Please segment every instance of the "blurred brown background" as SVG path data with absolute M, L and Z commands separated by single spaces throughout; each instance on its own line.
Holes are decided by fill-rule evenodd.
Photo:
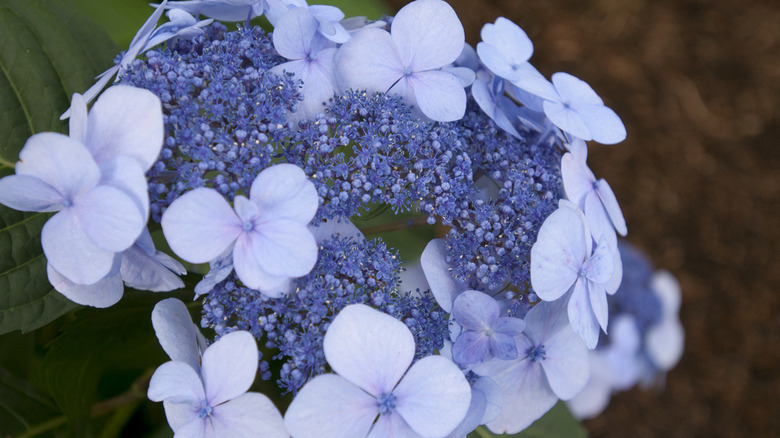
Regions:
M 585 424 L 593 437 L 763 437 L 780 436 L 780 266 L 777 255 L 780 250 L 780 54 L 780 2 L 769 0 L 714 1 L 692 0 L 448 0 L 464 23 L 468 42 L 477 43 L 481 26 L 503 15 L 523 27 L 536 46 L 531 62 L 548 77 L 556 71 L 566 71 L 587 81 L 622 118 L 628 129 L 628 140 L 616 146 L 592 145 L 588 162 L 598 177 L 606 178 L 617 194 L 628 223 L 630 241 L 647 253 L 658 268 L 669 269 L 679 280 L 683 290 L 682 318 L 686 331 L 686 351 L 679 365 L 668 374 L 665 392 L 634 389 L 614 397 L 605 414 Z M 407 1 L 391 1 L 396 9 Z

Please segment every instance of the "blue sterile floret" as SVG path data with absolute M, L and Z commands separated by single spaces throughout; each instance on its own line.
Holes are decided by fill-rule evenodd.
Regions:
M 619 240 L 618 245 L 623 265 L 623 280 L 617 293 L 609 299 L 610 313 L 616 315 L 626 313 L 633 317 L 641 334 L 645 333 L 649 328 L 659 323 L 662 317 L 662 308 L 660 300 L 652 287 L 652 280 L 654 273 L 654 269 L 647 257 L 636 248 L 623 240 Z
M 213 327 L 219 336 L 234 330 L 249 330 L 258 339 L 265 340 L 265 346 L 283 364 L 277 382 L 283 390 L 295 392 L 312 377 L 328 371 L 322 347 L 323 336 L 334 316 L 348 304 L 363 303 L 388 313 L 406 324 L 414 335 L 417 358 L 426 356 L 441 348 L 447 332 L 447 314 L 440 309 L 428 292 L 412 294 L 399 290 L 399 277 L 401 263 L 396 253 L 388 248 L 381 239 L 356 241 L 352 238 L 335 237 L 321 242 L 320 259 L 310 274 L 295 281 L 296 291 L 282 298 L 274 299 L 241 285 L 232 274 L 217 286 L 204 301 L 202 325 Z M 273 377 L 266 360 L 261 365 L 261 377 L 266 380 Z
M 228 32 L 224 25 L 215 23 L 205 29 L 205 34 L 190 41 L 182 40 L 166 48 L 147 52 L 145 61 L 135 60 L 121 79 L 121 83 L 149 89 L 160 97 L 163 105 L 166 139 L 159 159 L 148 173 L 152 216 L 158 222 L 164 210 L 171 202 L 190 189 L 206 186 L 212 187 L 231 200 L 238 190 L 248 194 L 249 186 L 260 171 L 270 165 L 275 153 L 275 142 L 290 135 L 293 126 L 286 121 L 287 112 L 294 110 L 301 99 L 299 84 L 287 76 L 283 77 L 268 73 L 269 69 L 283 61 L 275 52 L 269 35 L 257 27 Z

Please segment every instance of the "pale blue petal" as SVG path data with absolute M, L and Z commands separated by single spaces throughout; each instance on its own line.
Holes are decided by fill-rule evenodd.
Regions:
M 325 220 L 319 224 L 313 224 L 308 227 L 309 231 L 313 234 L 318 244 L 337 236 L 343 239 L 348 238 L 353 238 L 357 243 L 365 239 L 365 237 L 359 229 L 348 219 L 344 219 L 334 218 L 335 219 Z
M 438 0 L 411 2 L 398 12 L 392 22 L 391 27 L 392 38 L 398 49 L 403 66 L 410 68 L 412 72 L 418 72 L 440 68 L 455 61 L 461 53 L 465 40 L 465 35 L 463 27 L 454 10 L 446 2 Z
M 428 356 L 417 361 L 409 370 L 393 392 L 396 398 L 396 410 L 415 432 L 423 436 L 443 436 L 449 433 L 463 420 L 470 405 L 471 389 L 463 374 L 457 366 L 450 360 L 440 356 Z
M 486 403 L 484 414 L 479 424 L 485 424 L 494 420 L 499 416 L 503 405 L 503 397 L 501 389 L 492 378 L 486 377 L 480 377 L 472 386 L 472 394 L 479 392 L 484 394 Z
M 152 312 L 151 318 L 155 333 L 161 346 L 172 361 L 183 362 L 191 366 L 196 372 L 200 374 L 200 363 L 201 351 L 198 345 L 198 327 L 193 323 L 189 312 L 184 303 L 176 298 L 168 298 L 157 303 Z
M 588 281 L 588 290 L 591 307 L 595 317 L 603 331 L 607 334 L 608 313 L 607 295 L 603 285 Z
M 327 360 L 333 370 L 374 397 L 391 392 L 412 362 L 415 346 L 413 336 L 404 323 L 384 313 L 361 304 L 354 304 L 346 307 L 335 317 L 324 337 L 323 348 Z
M 130 47 L 143 44 L 144 42 L 155 28 L 166 7 L 168 0 L 164 0 L 161 4 L 157 5 L 156 9 L 144 23 L 132 40 L 130 44 Z
M 432 293 L 436 299 L 440 307 L 447 312 L 451 312 L 455 298 L 464 288 L 457 283 L 452 277 L 449 271 L 450 267 L 446 260 L 447 251 L 445 243 L 443 239 L 432 239 L 426 246 L 421 256 L 421 265 L 424 272 Z
M 309 9 L 318 19 L 333 22 L 338 22 L 343 19 L 344 19 L 345 15 L 338 7 L 329 5 L 310 5 Z
M 236 265 L 240 263 L 239 258 L 244 257 L 245 253 L 240 250 L 248 250 L 252 251 L 261 269 L 269 274 L 276 276 L 301 277 L 309 273 L 316 263 L 318 251 L 316 240 L 305 225 L 286 219 L 279 219 L 257 224 L 254 230 L 239 237 L 233 257 Z M 251 236 L 251 244 L 244 241 Z
M 459 425 L 446 437 L 448 438 L 464 438 L 481 424 L 487 405 L 486 395 L 482 392 L 472 387 L 471 398 L 471 402 L 466 415 Z
M 588 255 L 587 243 L 590 239 L 580 215 L 573 209 L 562 207 L 551 214 L 542 225 L 539 231 L 537 239 L 531 250 L 531 281 L 533 289 L 542 300 L 553 301 L 560 297 L 571 288 L 578 276 L 583 263 Z
M 149 199 L 147 182 L 144 170 L 137 160 L 123 155 L 118 155 L 100 164 L 101 177 L 100 182 L 101 185 L 108 185 L 121 190 L 133 200 L 137 208 L 144 220 L 147 220 L 149 212 Z
M 45 132 L 31 136 L 26 142 L 19 155 L 19 160 L 16 164 L 16 174 L 33 176 L 48 184 L 65 198 L 71 200 L 76 196 L 89 190 L 98 183 L 100 176 L 100 171 L 86 148 L 80 143 L 66 136 L 56 133 Z
M 277 22 L 291 9 L 295 7 L 307 7 L 307 3 L 305 1 L 277 0 L 263 0 L 265 8 L 265 17 L 268 19 L 272 26 L 276 26 Z
M 588 381 L 589 373 L 589 354 L 586 346 L 578 334 L 577 335 L 569 324 L 557 326 L 554 331 L 549 332 L 545 340 L 545 358 L 540 362 L 550 386 L 554 393 L 563 400 L 569 400 L 582 390 Z
M 596 179 L 592 172 L 588 167 L 584 160 L 580 160 L 570 153 L 565 153 L 561 160 L 561 174 L 564 188 L 567 198 L 582 209 L 585 209 L 585 196 L 593 190 Z
M 564 147 L 573 155 L 575 159 L 581 162 L 586 162 L 588 149 L 585 141 L 579 138 L 574 137 L 570 139 L 570 142 L 564 143 Z
M 616 113 L 611 109 L 602 105 L 592 105 L 574 104 L 572 105 L 588 128 L 594 141 L 604 144 L 615 144 L 621 142 L 626 139 L 627 133 L 624 124 Z
M 552 75 L 552 81 L 563 102 L 568 102 L 572 104 L 580 104 L 603 105 L 603 101 L 586 82 L 574 76 L 564 72 L 559 72 Z
M 571 107 L 561 102 L 545 101 L 543 104 L 544 111 L 548 118 L 560 129 L 576 137 L 586 140 L 592 140 L 592 134 L 578 112 Z
M 504 333 L 496 332 L 490 338 L 489 348 L 492 355 L 498 359 L 503 360 L 509 360 L 517 358 L 518 354 L 517 348 L 513 337 Z
M 599 243 L 594 252 L 584 263 L 583 268 L 587 278 L 594 282 L 602 285 L 607 282 L 614 272 L 614 256 L 611 251 L 607 238 L 602 238 Z
M 294 398 L 285 414 L 284 423 L 289 433 L 296 438 L 318 438 L 325 437 L 344 438 L 365 437 L 369 432 L 371 426 L 378 414 L 378 407 L 376 399 L 342 377 L 332 374 L 322 374 L 307 382 Z
M 511 317 L 501 317 L 496 320 L 492 327 L 494 331 L 506 334 L 512 336 L 517 336 L 523 331 L 525 327 L 525 323 L 522 319 Z
M 303 80 L 303 93 L 305 98 L 303 102 L 299 104 L 296 112 L 288 114 L 288 120 L 295 122 L 307 118 L 313 118 L 318 114 L 325 113 L 325 103 L 334 96 L 336 86 L 333 71 L 333 58 L 336 52 L 336 48 L 327 48 L 317 52 L 315 59 L 306 58 L 281 64 L 271 69 L 272 73 L 281 75 L 286 71 L 294 74 L 295 79 Z
M 625 236 L 627 232 L 626 222 L 613 191 L 605 179 L 600 179 L 595 190 L 605 209 L 608 214 L 610 219 L 616 230 L 620 235 Z
M 89 114 L 87 134 L 85 143 L 98 164 L 118 155 L 125 155 L 136 159 L 144 170 L 148 170 L 157 159 L 161 151 L 163 139 L 163 121 L 160 99 L 148 90 L 122 85 L 116 85 L 106 90 L 94 104 Z
M 220 438 L 215 435 L 212 423 L 209 421 L 196 417 L 196 418 L 180 427 L 176 432 L 173 438 Z M 199 405 L 196 409 L 200 409 Z
M 471 91 L 474 99 L 483 111 L 500 127 L 505 131 L 514 136 L 520 138 L 520 135 L 514 127 L 504 111 L 505 107 L 511 109 L 511 100 L 503 96 L 499 96 L 497 100 L 491 93 L 487 83 L 481 80 L 473 82 Z
M 162 228 L 167 241 L 172 250 L 181 258 L 192 263 L 204 263 L 214 259 L 227 249 L 236 239 L 243 230 L 241 222 L 225 199 L 216 190 L 205 188 L 197 188 L 183 195 L 174 201 L 163 214 L 161 222 Z
M 417 106 L 424 115 L 435 121 L 446 122 L 459 120 L 464 116 L 467 102 L 465 90 L 457 77 L 442 71 L 427 71 L 415 73 L 410 76 L 408 80 L 412 87 Z
M 553 101 L 559 101 L 560 98 L 553 84 L 549 81 L 531 64 L 527 62 L 518 66 L 514 71 L 514 77 L 510 82 L 517 87 L 543 99 Z M 534 105 L 533 109 L 539 108 Z
M 93 284 L 105 277 L 111 270 L 114 260 L 115 253 L 98 247 L 87 235 L 84 231 L 75 212 L 70 208 L 61 211 L 52 217 L 44 226 L 41 233 L 41 243 L 47 259 L 54 269 L 72 282 L 80 284 Z
M 490 340 L 483 332 L 469 331 L 463 331 L 452 346 L 452 359 L 459 364 L 463 366 L 467 366 L 478 362 L 484 359 L 490 344 Z
M 172 403 L 184 403 L 200 407 L 201 401 L 205 399 L 204 387 L 198 374 L 191 366 L 183 362 L 171 361 L 159 366 L 151 378 L 147 394 L 149 399 L 156 402 L 167 400 Z
M 244 438 L 254 438 L 258 437 L 269 438 L 285 438 L 290 437 L 284 426 L 283 418 L 269 398 L 262 394 L 249 392 L 213 408 L 211 419 L 214 430 L 217 437 Z
M 668 271 L 660 271 L 654 275 L 651 281 L 651 287 L 661 301 L 662 311 L 662 319 L 660 323 L 650 328 L 645 336 L 646 348 L 648 355 L 656 366 L 663 370 L 670 370 L 680 359 L 684 349 L 684 329 L 680 323 L 678 315 L 681 298 L 679 283 Z
M 681 293 L 679 283 L 673 275 L 667 271 L 661 270 L 654 274 L 651 280 L 651 287 L 661 301 L 662 309 L 662 314 L 664 318 L 671 316 L 677 317 L 680 309 L 681 301 Z
M 146 219 L 139 210 L 135 201 L 123 191 L 111 186 L 99 186 L 75 198 L 72 209 L 77 216 L 80 225 L 88 237 L 99 247 L 114 252 L 120 252 L 130 247 L 140 235 L 146 224 Z
M 287 59 L 296 60 L 304 59 L 310 55 L 312 47 L 312 41 L 317 32 L 317 28 L 319 24 L 311 11 L 307 8 L 294 8 L 283 15 L 276 24 L 272 35 L 273 39 L 274 47 L 279 54 Z
M 238 277 L 247 287 L 265 292 L 283 287 L 290 277 L 286 275 L 272 275 L 261 268 L 262 263 L 255 249 L 257 240 L 257 233 L 243 233 L 239 237 L 235 245 L 232 249 L 232 265 Z
M 236 331 L 224 335 L 205 350 L 202 359 L 202 372 L 203 384 L 208 401 L 211 406 L 215 406 L 237 397 L 246 392 L 254 381 L 259 359 L 256 342 L 253 336 L 247 331 Z
M 500 310 L 499 306 L 495 299 L 484 293 L 473 290 L 468 290 L 458 295 L 453 304 L 452 313 L 458 323 L 466 329 L 483 331 L 489 329 L 492 322 L 498 319 Z
M 526 326 L 523 333 L 531 340 L 533 345 L 539 345 L 546 344 L 548 340 L 566 327 L 570 327 L 567 314 L 567 306 L 568 300 L 564 298 L 551 302 L 540 302 L 529 311 L 525 319 Z M 525 351 L 525 349 L 518 345 L 521 351 Z M 522 339 L 522 336 L 515 339 Z
M 230 247 L 222 254 L 215 259 L 209 262 L 210 270 L 195 287 L 194 290 L 197 296 L 199 296 L 210 292 L 214 287 L 218 283 L 225 279 L 233 270 L 233 247 Z
M 158 251 L 152 246 L 150 253 L 141 247 L 138 242 L 122 253 L 121 270 L 121 276 L 126 285 L 136 289 L 157 292 L 163 292 L 183 288 L 184 284 L 177 274 L 182 275 L 187 272 L 179 262 L 167 255 Z M 148 231 L 145 229 L 138 241 L 143 239 L 144 234 L 148 236 Z
M 272 166 L 262 171 L 253 182 L 250 191 L 250 200 L 257 204 L 264 220 L 286 219 L 295 221 L 303 225 L 307 225 L 315 215 L 319 204 L 319 198 L 312 182 L 300 168 L 291 164 L 284 163 Z
M 89 102 L 94 99 L 120 70 L 120 65 L 114 65 L 114 66 L 105 71 L 98 76 L 99 80 L 83 93 L 83 97 L 86 102 Z M 62 120 L 68 119 L 71 115 L 72 109 L 70 108 L 61 115 L 59 119 Z
M 616 245 L 611 247 L 611 250 L 613 254 L 613 260 L 614 270 L 612 275 L 608 281 L 604 285 L 606 292 L 611 295 L 615 294 L 619 288 L 622 282 L 623 274 L 623 269 L 621 256 L 618 248 Z
M 200 405 L 191 405 L 184 403 L 172 403 L 168 401 L 163 401 L 163 405 L 167 421 L 172 430 L 176 432 L 182 427 L 187 424 L 194 421 L 202 424 L 202 421 L 198 415 L 200 409 Z
M 27 175 L 10 175 L 0 179 L 0 203 L 16 210 L 25 211 L 46 212 L 59 211 L 62 207 L 62 201 L 65 200 L 62 194 L 50 185 L 35 176 Z
M 87 102 L 81 94 L 74 93 L 72 97 L 70 110 L 71 112 L 71 116 L 69 122 L 69 137 L 81 143 L 85 141 L 87 130 L 87 119 L 88 115 L 87 106 Z
M 464 88 L 469 86 L 475 81 L 476 77 L 475 72 L 469 68 L 463 67 L 443 67 L 441 71 L 448 73 L 458 78 L 461 84 Z
M 404 76 L 404 67 L 401 62 L 397 49 L 389 33 L 383 30 L 375 28 L 365 28 L 352 36 L 349 41 L 343 44 L 337 52 L 334 61 L 336 82 L 341 90 L 353 89 L 358 90 L 364 89 L 370 92 L 385 92 Z
M 572 294 L 568 303 L 568 314 L 569 320 L 574 330 L 585 342 L 588 349 L 595 349 L 598 343 L 600 328 L 590 303 L 586 279 L 579 279 L 576 283 Z
M 503 62 L 511 69 L 512 66 L 521 64 L 527 61 L 533 53 L 533 44 L 524 31 L 514 23 L 503 17 L 498 17 L 494 24 L 485 24 L 482 29 L 480 35 L 482 39 L 485 43 L 494 47 L 500 52 L 503 58 Z
M 603 360 L 599 354 L 589 354 L 591 374 L 586 386 L 573 398 L 566 403 L 572 414 L 579 419 L 587 419 L 596 417 L 606 408 L 609 403 L 612 391 L 612 386 L 608 377 L 602 374 L 608 369 L 609 365 Z
M 95 283 L 87 285 L 75 284 L 60 274 L 49 264 L 47 264 L 47 274 L 49 281 L 56 290 L 73 302 L 98 308 L 107 308 L 117 303 L 123 295 L 124 287 L 122 280 L 119 274 L 119 264 L 117 259 L 112 267 L 111 271 L 103 278 Z
M 502 362 L 514 364 L 503 372 L 492 377 L 498 386 L 502 388 L 504 397 L 502 410 L 498 417 L 487 424 L 488 429 L 495 433 L 515 434 L 526 428 L 552 408 L 558 399 L 550 388 L 540 366 L 527 360 Z
M 413 430 L 410 426 L 397 412 L 394 411 L 384 415 L 380 415 L 366 438 L 420 438 L 419 434 Z
M 351 36 L 350 34 L 342 24 L 337 21 L 329 21 L 321 19 L 318 15 L 317 20 L 319 24 L 318 31 L 320 35 L 337 44 L 342 44 L 349 40 Z
M 194 15 L 202 15 L 222 21 L 235 22 L 245 21 L 250 16 L 250 9 L 252 12 L 251 19 L 262 14 L 262 0 L 229 0 L 229 2 L 224 2 L 217 0 L 194 0 L 192 1 L 178 1 L 168 2 L 167 8 L 176 8 L 184 10 Z M 255 9 L 259 5 L 259 10 Z

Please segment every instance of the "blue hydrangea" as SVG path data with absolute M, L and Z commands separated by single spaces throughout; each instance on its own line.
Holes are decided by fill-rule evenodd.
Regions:
M 277 383 L 283 390 L 295 392 L 312 377 L 329 371 L 322 348 L 323 337 L 334 316 L 348 304 L 363 303 L 387 313 L 404 322 L 414 335 L 417 359 L 429 355 L 443 346 L 443 341 L 448 332 L 446 314 L 439 307 L 429 293 L 409 293 L 399 290 L 399 273 L 402 265 L 396 253 L 388 249 L 381 239 L 356 241 L 352 238 L 335 237 L 321 243 L 319 261 L 310 274 L 295 281 L 296 292 L 279 299 L 268 298 L 257 291 L 245 287 L 232 275 L 217 285 L 204 301 L 202 325 L 212 327 L 220 335 L 236 330 L 248 330 L 258 339 L 265 340 L 265 347 L 275 352 L 274 358 L 283 363 Z M 261 377 L 266 380 L 273 377 L 266 360 L 261 365 Z
M 616 294 L 609 297 L 609 313 L 615 315 L 626 313 L 632 316 L 638 327 L 641 334 L 645 333 L 649 328 L 659 323 L 662 317 L 662 309 L 660 300 L 652 287 L 652 280 L 655 269 L 645 255 L 636 248 L 623 240 L 619 240 L 618 245 L 623 265 L 623 280 Z

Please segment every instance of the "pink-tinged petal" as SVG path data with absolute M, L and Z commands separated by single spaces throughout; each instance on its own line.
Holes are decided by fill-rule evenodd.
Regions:
M 502 388 L 504 398 L 503 405 L 500 415 L 494 420 L 486 424 L 488 429 L 495 433 L 502 434 L 515 434 L 526 428 L 552 408 L 558 399 L 550 388 L 540 365 L 527 360 L 512 361 L 513 366 L 509 367 L 503 372 L 492 377 L 498 386 Z
M 240 237 L 239 241 L 243 243 L 245 236 L 251 236 L 252 240 L 251 248 L 262 270 L 274 276 L 300 277 L 309 273 L 316 263 L 318 250 L 315 238 L 309 231 L 307 227 L 299 223 L 288 220 L 276 220 L 269 222 L 263 223 L 256 226 L 255 230 Z M 234 262 L 237 258 L 238 246 L 234 256 Z
M 88 114 L 87 107 L 87 102 L 81 94 L 74 93 L 72 97 L 70 110 L 71 112 L 69 123 L 69 137 L 83 144 L 86 138 Z
M 335 75 L 337 83 L 341 90 L 353 89 L 357 90 L 366 89 L 369 93 L 377 91 L 385 92 L 404 76 L 404 67 L 401 62 L 398 51 L 389 33 L 383 30 L 375 28 L 365 28 L 355 34 L 345 43 L 340 47 L 335 56 Z
M 135 159 L 125 156 L 119 155 L 100 164 L 101 176 L 100 184 L 112 186 L 122 190 L 133 199 L 142 215 L 145 221 L 148 216 L 149 210 L 149 198 L 147 182 L 144 172 L 139 163 Z
M 375 397 L 391 392 L 411 364 L 415 348 L 413 336 L 404 323 L 384 313 L 361 304 L 354 304 L 346 307 L 336 316 L 325 334 L 323 345 L 325 356 L 332 369 L 343 377 Z
M 443 436 L 449 433 L 463 420 L 470 405 L 471 389 L 463 374 L 457 366 L 450 360 L 440 356 L 429 356 L 419 360 L 409 370 L 393 392 L 396 398 L 396 410 L 410 426 L 414 430 L 422 436 Z
M 48 184 L 61 193 L 64 198 L 69 199 L 92 188 L 98 183 L 100 176 L 100 171 L 88 151 L 81 143 L 61 134 L 46 132 L 33 135 L 29 138 L 20 152 L 19 160 L 16 164 L 16 174 L 33 176 Z
M 217 437 L 244 438 L 254 438 L 258 437 L 269 438 L 289 438 L 285 428 L 282 416 L 272 402 L 265 395 L 257 393 L 247 393 L 222 404 L 214 407 L 211 417 L 212 425 Z
M 576 111 L 566 103 L 555 101 L 545 101 L 543 104 L 544 111 L 548 118 L 560 129 L 574 136 L 582 139 L 588 141 L 593 139 L 592 135 L 584 121 L 581 117 L 579 112 Z
M 200 406 L 202 401 L 206 399 L 203 386 L 200 377 L 194 369 L 184 362 L 170 361 L 158 367 L 151 378 L 147 395 L 150 400 L 157 402 L 167 400 L 172 403 L 183 403 Z
M 410 2 L 398 12 L 393 20 L 391 27 L 392 38 L 398 49 L 403 65 L 415 72 L 440 68 L 455 61 L 461 53 L 465 40 L 465 34 L 461 23 L 454 10 L 446 2 L 437 0 Z
M 423 114 L 434 121 L 446 122 L 459 120 L 464 116 L 467 102 L 465 90 L 457 77 L 442 71 L 424 71 L 426 72 L 414 73 L 410 78 L 417 105 Z
M 366 438 L 420 438 L 421 436 L 411 428 L 409 424 L 396 412 L 392 412 L 384 415 L 380 415 Z
M 607 295 L 603 285 L 588 281 L 588 293 L 591 307 L 594 315 L 600 326 L 605 333 L 607 333 L 608 315 Z
M 464 288 L 453 279 L 449 272 L 451 268 L 446 261 L 447 250 L 443 239 L 432 239 L 426 246 L 421 256 L 421 265 L 431 290 L 439 305 L 447 312 L 451 312 L 455 298 Z
M 84 231 L 77 215 L 71 207 L 54 215 L 44 226 L 41 233 L 41 241 L 44 252 L 48 261 L 56 271 L 74 283 L 83 284 L 94 284 L 107 275 L 113 266 L 115 253 L 101 248 L 94 243 Z
M 378 413 L 378 407 L 376 399 L 342 377 L 331 374 L 323 374 L 307 382 L 295 397 L 285 413 L 284 422 L 288 432 L 295 438 L 315 438 L 326 437 L 343 438 L 366 437 Z
M 587 259 L 583 265 L 583 270 L 587 279 L 594 282 L 602 285 L 606 283 L 614 273 L 614 256 L 608 242 L 607 238 L 602 237 L 593 254 Z
M 195 421 L 199 423 L 203 422 L 198 415 L 200 409 L 200 405 L 192 405 L 185 403 L 173 403 L 164 400 L 163 405 L 167 420 L 169 425 L 174 432 L 176 432 L 185 425 L 191 422 Z
M 473 290 L 468 290 L 458 295 L 454 302 L 452 313 L 458 323 L 467 329 L 474 330 L 486 330 L 490 328 L 489 323 L 498 318 L 500 311 L 497 301 L 485 293 Z
M 598 343 L 600 328 L 590 303 L 586 279 L 580 279 L 576 283 L 572 294 L 568 303 L 568 314 L 569 320 L 574 330 L 585 342 L 588 349 L 595 349 Z
M 75 198 L 72 209 L 78 217 L 80 223 L 86 235 L 98 246 L 109 251 L 120 252 L 130 247 L 145 229 L 146 219 L 139 210 L 136 201 L 124 191 L 111 186 L 99 186 Z
M 202 357 L 202 377 L 209 404 L 215 406 L 231 399 L 238 397 L 247 391 L 253 383 L 257 369 L 259 356 L 255 339 L 248 331 L 237 331 L 226 334 L 207 348 Z
M 24 211 L 47 212 L 56 211 L 62 208 L 62 201 L 65 199 L 61 193 L 47 183 L 34 176 L 26 175 L 10 175 L 0 179 L 0 203 L 16 210 Z
M 588 243 L 590 239 L 580 215 L 575 210 L 565 207 L 560 207 L 547 218 L 540 228 L 537 239 L 531 250 L 531 267 L 530 271 L 532 287 L 538 296 L 544 301 L 554 301 L 568 291 L 577 279 L 582 265 L 589 253 Z
M 294 8 L 283 15 L 276 24 L 272 35 L 273 39 L 274 47 L 279 54 L 288 59 L 293 59 L 297 60 L 306 58 L 311 53 L 311 44 L 316 34 L 319 23 L 308 8 Z
M 607 212 L 612 223 L 619 234 L 623 236 L 627 235 L 627 229 L 625 220 L 614 193 L 606 180 L 602 179 L 598 181 L 598 185 L 596 191 Z
M 588 167 L 584 160 L 577 159 L 572 153 L 565 153 L 561 160 L 561 174 L 566 195 L 569 200 L 581 208 L 585 209 L 584 200 L 585 196 L 593 190 L 596 179 L 592 172 Z
M 272 166 L 262 171 L 253 182 L 250 191 L 250 200 L 257 204 L 264 220 L 286 219 L 295 221 L 303 225 L 307 225 L 315 215 L 318 207 L 319 198 L 313 183 L 300 167 L 291 164 L 284 163 Z
M 87 285 L 75 284 L 60 274 L 49 264 L 47 264 L 47 273 L 49 281 L 56 290 L 73 302 L 98 308 L 107 308 L 117 303 L 123 295 L 124 287 L 118 268 L 118 263 L 116 262 L 110 273 L 95 283 Z
M 193 323 L 189 312 L 183 302 L 174 298 L 168 298 L 157 303 L 152 312 L 152 324 L 159 342 L 163 349 L 173 361 L 188 363 L 195 371 L 200 372 L 200 361 L 201 351 L 198 345 L 198 327 Z
M 569 400 L 581 391 L 587 383 L 589 376 L 589 355 L 587 347 L 577 333 L 567 324 L 549 335 L 545 342 L 545 359 L 540 361 L 550 387 L 557 396 L 564 400 Z
M 567 101 L 573 103 L 582 104 L 603 105 L 603 101 L 586 82 L 574 76 L 564 72 L 559 72 L 552 75 L 552 81 L 563 101 Z
M 174 201 L 163 214 L 161 222 L 162 228 L 167 241 L 174 252 L 183 259 L 192 263 L 204 263 L 214 259 L 226 250 L 236 239 L 243 230 L 241 222 L 225 199 L 216 190 L 205 188 L 197 188 L 183 195 Z
M 122 85 L 116 85 L 103 92 L 93 106 L 89 114 L 88 130 L 85 144 L 90 150 L 96 162 L 101 163 L 118 155 L 125 155 L 137 160 L 144 170 L 148 170 L 158 158 L 163 143 L 163 121 L 160 99 L 148 90 Z
M 573 107 L 587 126 L 592 136 L 593 140 L 600 143 L 609 145 L 619 143 L 626 139 L 627 133 L 624 124 L 617 114 L 611 109 L 602 105 L 590 105 L 574 104 Z
M 485 336 L 483 332 L 467 331 L 460 334 L 453 345 L 452 350 L 452 359 L 456 362 L 463 366 L 471 365 L 484 359 L 490 344 L 490 339 Z

